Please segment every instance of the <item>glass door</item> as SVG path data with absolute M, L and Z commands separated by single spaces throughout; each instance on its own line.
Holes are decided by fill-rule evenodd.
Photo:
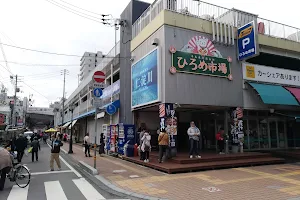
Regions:
M 279 144 L 279 148 L 285 148 L 286 146 L 286 136 L 285 138 L 286 134 L 285 121 L 279 121 L 277 122 L 278 130 Z
M 277 129 L 277 121 L 273 119 L 271 119 L 269 120 L 269 124 L 270 138 L 271 148 L 278 148 L 278 144 Z
M 260 135 L 259 141 L 260 145 L 259 143 L 261 149 L 268 149 L 269 147 L 269 141 L 268 126 L 267 119 L 259 119 L 259 137 Z
M 249 138 L 249 148 L 252 149 L 257 149 L 261 148 L 259 146 L 259 141 L 258 128 L 258 124 L 256 119 L 249 119 L 248 122 L 249 127 L 248 128 L 249 136 L 248 140 Z

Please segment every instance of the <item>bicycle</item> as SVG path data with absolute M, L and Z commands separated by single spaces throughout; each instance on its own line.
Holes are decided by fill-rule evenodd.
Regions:
M 10 171 L 7 175 L 7 177 L 11 182 L 15 182 L 20 188 L 24 188 L 28 186 L 30 182 L 31 175 L 29 170 L 27 166 L 24 165 L 19 163 L 15 163 L 14 160 L 16 159 L 16 155 L 14 153 L 10 152 L 11 154 L 13 166 Z M 23 184 L 21 181 L 23 180 L 25 180 Z M 24 172 L 24 173 L 21 172 L 25 171 Z

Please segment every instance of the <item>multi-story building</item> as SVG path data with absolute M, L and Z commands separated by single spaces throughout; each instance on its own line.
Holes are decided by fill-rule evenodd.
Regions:
M 102 52 L 100 51 L 96 52 L 98 53 L 85 52 L 80 61 L 80 81 L 83 81 L 87 76 L 88 78 L 89 73 L 94 70 L 94 69 L 97 65 L 97 63 L 99 63 L 103 57 Z
M 233 9 L 228 9 L 200 1 L 188 0 L 184 2 L 173 0 L 156 0 L 152 5 L 136 0 L 132 0 L 121 15 L 122 24 L 120 34 L 121 41 L 114 48 L 97 66 L 81 83 L 78 87 L 65 102 L 64 121 L 58 124 L 66 127 L 70 125 L 72 113 L 69 108 L 72 103 L 76 106 L 73 112 L 75 135 L 82 140 L 85 133 L 89 132 L 91 136 L 95 136 L 95 110 L 93 106 L 92 81 L 93 72 L 100 70 L 106 72 L 106 84 L 111 85 L 111 73 L 113 77 L 113 86 L 104 89 L 103 101 L 100 107 L 101 111 L 97 117 L 98 134 L 100 134 L 102 125 L 119 123 L 134 124 L 138 127 L 146 125 L 148 130 L 153 133 L 160 127 L 167 127 L 171 136 L 171 146 L 179 150 L 186 150 L 188 137 L 186 133 L 190 121 L 194 121 L 201 130 L 205 149 L 216 149 L 215 133 L 222 127 L 232 136 L 232 145 L 242 142 L 245 149 L 252 150 L 300 147 L 299 132 L 300 125 L 298 121 L 300 114 L 300 71 L 299 67 L 300 47 L 299 29 L 261 18 L 256 15 Z M 118 106 L 118 110 L 112 117 L 108 117 L 104 109 L 107 105 L 103 102 L 110 103 L 112 93 L 116 95 L 112 102 Z M 251 42 L 252 47 L 246 51 L 241 52 Z M 61 115 L 57 114 L 57 121 L 61 120 Z M 232 124 L 233 120 L 239 123 Z

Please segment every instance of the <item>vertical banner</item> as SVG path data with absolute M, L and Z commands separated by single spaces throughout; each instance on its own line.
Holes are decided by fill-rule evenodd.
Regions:
M 175 110 L 173 104 L 167 103 L 163 104 L 160 104 L 159 107 L 160 127 L 162 129 L 164 128 L 170 137 L 170 144 L 169 142 L 170 147 L 174 148 L 176 147 L 177 129 L 177 119 Z
M 243 123 L 243 119 L 242 121 L 243 115 L 243 109 L 238 107 L 232 111 L 232 119 L 231 130 L 232 140 L 233 144 L 243 145 L 244 140 Z

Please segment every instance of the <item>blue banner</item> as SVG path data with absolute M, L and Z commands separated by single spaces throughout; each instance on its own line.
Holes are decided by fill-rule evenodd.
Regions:
M 101 97 L 103 99 L 110 98 L 112 94 L 113 95 L 120 93 L 120 80 L 119 80 L 117 81 L 111 85 L 107 86 L 104 90 L 103 88 L 103 93 Z
M 158 50 L 156 49 L 150 53 L 132 66 L 132 80 L 131 78 L 132 84 L 132 107 L 135 107 L 144 105 L 149 104 L 155 102 L 159 100 L 158 94 Z

